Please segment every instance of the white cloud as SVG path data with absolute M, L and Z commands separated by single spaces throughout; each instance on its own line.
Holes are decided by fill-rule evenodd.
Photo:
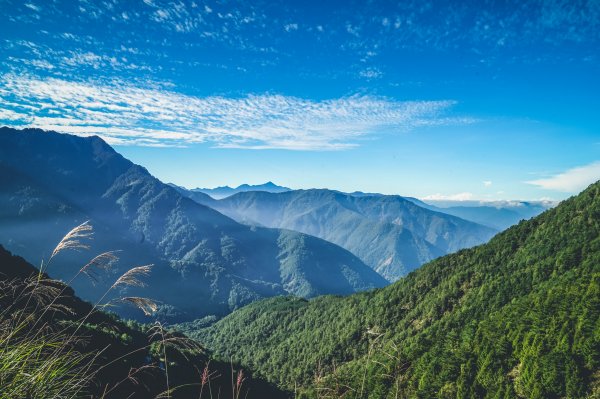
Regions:
M 34 11 L 38 12 L 40 11 L 40 7 L 31 3 L 26 3 L 25 6 L 26 7 Z
M 11 105 L 6 107 L 5 118 L 13 124 L 84 135 L 97 134 L 115 143 L 138 145 L 153 144 L 181 146 L 194 143 L 207 142 L 219 147 L 234 148 L 312 150 L 339 150 L 357 146 L 360 140 L 370 136 L 394 132 L 404 132 L 422 126 L 470 123 L 470 119 L 444 117 L 440 115 L 454 105 L 453 101 L 424 101 L 402 102 L 380 97 L 354 96 L 317 101 L 271 94 L 246 96 L 241 98 L 209 97 L 195 97 L 163 89 L 134 86 L 121 82 L 105 84 L 6 75 L 0 79 L 0 102 Z
M 128 62 L 127 58 L 123 57 L 118 58 L 115 56 L 103 55 L 99 55 L 92 52 L 70 51 L 67 56 L 60 57 L 58 61 L 61 67 L 71 67 L 75 69 L 83 67 L 92 68 L 97 70 L 102 69 L 111 68 L 115 70 L 151 70 L 151 68 L 147 66 Z M 56 68 L 51 63 L 34 65 L 48 69 Z M 134 54 L 135 49 L 126 48 L 124 50 Z
M 369 69 L 361 70 L 359 73 L 360 76 L 367 79 L 376 79 L 382 77 L 383 73 L 378 69 L 374 68 L 367 68 Z
M 15 112 L 11 110 L 5 109 L 0 109 L 0 121 L 11 121 L 20 122 L 24 120 L 23 116 L 21 113 Z
M 63 57 L 62 62 L 67 65 L 72 66 L 86 66 L 98 69 L 104 65 L 107 60 L 110 58 L 105 56 L 100 56 L 91 52 L 82 53 L 76 52 L 72 52 L 69 57 Z
M 360 37 L 359 28 L 348 23 L 345 25 L 347 33 L 348 33 L 356 37 Z
M 293 31 L 299 30 L 298 29 L 298 24 L 296 23 L 292 23 L 284 25 L 284 30 L 288 32 Z
M 146 1 L 149 6 L 156 8 L 150 17 L 150 19 L 169 28 L 181 33 L 189 33 L 194 31 L 198 28 L 202 21 L 202 17 L 192 9 L 197 8 L 192 3 L 189 8 L 184 2 L 173 2 L 169 3 L 168 7 L 163 8 L 159 8 L 155 3 Z M 208 7 L 204 10 L 208 12 L 209 8 Z
M 422 198 L 422 200 L 439 201 L 445 200 L 456 201 L 468 201 L 473 199 L 473 194 L 469 192 L 463 192 L 455 194 L 446 195 L 438 193 L 426 196 Z
M 589 185 L 599 180 L 600 178 L 600 161 L 598 161 L 587 165 L 570 169 L 562 173 L 557 174 L 551 177 L 547 178 L 528 181 L 525 183 L 535 185 L 544 189 L 572 193 L 576 193 L 584 189 Z
M 492 181 L 486 180 L 487 181 L 483 181 L 483 185 L 486 187 L 488 187 L 492 186 Z

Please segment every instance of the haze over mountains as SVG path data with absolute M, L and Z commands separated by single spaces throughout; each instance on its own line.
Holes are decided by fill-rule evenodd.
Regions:
M 544 211 L 557 205 L 557 201 L 475 201 L 429 200 L 425 201 L 408 197 L 404 197 L 422 207 L 436 211 L 452 215 L 484 225 L 499 230 L 503 230 L 517 223 L 521 220 L 530 218 L 536 216 Z
M 0 242 L 13 252 L 36 264 L 43 258 L 48 259 L 50 251 L 68 230 L 88 219 L 94 226 L 93 256 L 87 253 L 54 260 L 54 277 L 65 278 L 99 252 L 119 249 L 121 260 L 115 273 L 135 265 L 155 264 L 146 294 L 162 303 L 160 316 L 174 320 L 187 320 L 211 314 L 223 315 L 240 306 L 260 298 L 285 294 L 307 297 L 323 294 L 346 294 L 385 285 L 386 281 L 349 252 L 324 240 L 293 231 L 242 225 L 214 210 L 182 196 L 174 189 L 150 175 L 147 170 L 126 160 L 98 137 L 85 138 L 31 129 L 20 131 L 4 127 L 0 131 Z M 84 298 L 93 300 L 103 287 L 75 281 L 77 292 Z
M 289 191 L 292 189 L 285 187 L 279 186 L 270 181 L 264 184 L 256 185 L 242 184 L 235 188 L 227 186 L 223 186 L 214 188 L 197 188 L 189 190 L 193 192 L 198 192 L 210 195 L 213 199 L 220 199 L 225 198 L 234 194 L 241 192 L 258 191 L 262 191 L 276 193 Z
M 333 397 L 364 398 L 366 393 L 373 398 L 447 398 L 451 397 L 496 398 L 594 398 L 600 395 L 600 197 L 600 181 L 580 194 L 530 220 L 522 222 L 499 234 L 486 244 L 433 260 L 389 287 L 346 297 L 322 297 L 309 301 L 293 298 L 273 298 L 255 303 L 235 312 L 208 328 L 199 329 L 183 324 L 181 329 L 206 343 L 220 358 L 237 360 L 271 381 L 309 398 L 319 398 L 324 391 Z
M 149 289 L 161 304 L 159 317 L 181 321 L 208 315 L 221 315 L 260 298 L 286 294 L 308 297 L 325 294 L 346 294 L 382 286 L 401 277 L 422 264 L 444 254 L 485 242 L 495 234 L 497 230 L 440 212 L 430 205 L 420 206 L 401 196 L 347 194 L 330 190 L 293 190 L 270 183 L 257 186 L 241 185 L 235 194 L 218 201 L 200 190 L 189 190 L 160 182 L 143 168 L 128 161 L 97 137 L 84 138 L 32 129 L 21 131 L 3 127 L 0 131 L 0 206 L 0 243 L 35 264 L 40 264 L 64 233 L 83 221 L 90 220 L 95 229 L 94 251 L 120 250 L 121 263 L 114 272 L 139 264 L 155 264 Z M 61 259 L 56 271 L 57 278 L 70 275 L 65 268 L 85 264 L 90 254 L 80 254 Z M 85 282 L 75 282 L 75 288 L 88 300 L 102 291 L 102 282 L 95 286 Z
M 0 128 L 0 244 L 36 264 L 45 259 L 45 271 L 66 281 L 97 253 L 119 249 L 120 263 L 94 284 L 84 278 L 72 281 L 78 295 L 95 302 L 113 278 L 139 264 L 154 264 L 147 288 L 128 288 L 126 294 L 154 298 L 161 305 L 154 318 L 178 323 L 178 328 L 209 346 L 218 361 L 233 361 L 254 372 L 254 383 L 276 396 L 318 398 L 325 390 L 336 397 L 363 398 L 365 391 L 375 397 L 527 397 L 535 398 L 594 397 L 600 394 L 599 360 L 600 265 L 600 182 L 529 221 L 522 221 L 483 244 L 496 230 L 441 211 L 466 212 L 471 207 L 436 207 L 411 198 L 320 190 L 258 191 L 240 192 L 220 200 L 158 181 L 144 168 L 125 159 L 98 137 L 85 138 L 33 129 L 20 130 Z M 59 255 L 48 263 L 49 253 L 66 231 L 88 219 L 94 227 L 92 250 Z M 107 336 L 118 351 L 131 344 L 146 348 L 142 330 L 99 317 L 104 327 L 91 326 L 95 336 Z M 477 213 L 468 215 L 498 223 L 540 211 L 546 204 L 520 203 L 495 207 L 475 207 Z M 25 263 L 0 249 L 5 267 Z M 139 317 L 138 310 L 115 308 L 122 316 Z M 73 298 L 70 289 L 65 299 L 82 308 L 90 307 Z M 198 352 L 200 364 L 213 358 Z
M 403 196 L 403 198 L 414 203 L 420 207 L 455 216 L 501 231 L 517 223 L 521 220 L 533 217 L 548 209 L 557 205 L 558 201 L 518 201 L 496 200 L 492 201 L 460 200 L 441 200 L 431 199 L 423 200 L 412 197 Z M 171 184 L 187 196 L 200 202 L 209 205 L 215 203 L 210 199 L 223 199 L 240 192 L 262 191 L 263 192 L 278 193 L 290 191 L 295 191 L 290 188 L 279 186 L 271 182 L 259 185 L 253 185 L 243 184 L 236 188 L 225 186 L 212 189 L 189 189 Z M 383 197 L 387 195 L 377 193 L 370 193 L 359 191 L 355 191 L 347 194 L 356 197 Z
M 0 0 L 0 213 L 0 399 L 600 399 L 600 46 L 600 0 L 370 0 L 364 1 L 208 0 Z
M 295 190 L 282 193 L 254 192 L 239 193 L 218 201 L 209 200 L 206 204 L 243 223 L 294 230 L 322 238 L 339 245 L 356 255 L 366 264 L 390 281 L 394 281 L 426 262 L 442 255 L 485 242 L 498 231 L 456 217 L 422 208 L 399 196 L 355 196 L 331 190 L 315 189 L 311 190 Z M 195 199 L 202 202 L 201 198 Z

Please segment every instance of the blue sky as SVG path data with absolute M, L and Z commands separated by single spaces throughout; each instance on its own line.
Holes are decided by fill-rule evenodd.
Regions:
M 600 178 L 600 3 L 594 0 L 582 1 L 541 0 L 529 1 L 270 1 L 48 0 L 0 1 L 0 124 L 21 127 L 37 127 L 82 135 L 100 135 L 121 153 L 163 180 L 190 187 L 205 187 L 271 181 L 294 188 L 325 187 L 349 191 L 359 190 L 433 198 L 480 199 L 563 199 Z

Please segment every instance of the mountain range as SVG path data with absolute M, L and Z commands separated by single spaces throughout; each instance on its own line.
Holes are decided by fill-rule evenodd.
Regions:
M 97 137 L 84 138 L 32 129 L 21 131 L 3 127 L 0 131 L 0 243 L 38 265 L 62 235 L 78 224 L 90 219 L 95 228 L 94 251 L 120 250 L 121 261 L 114 273 L 133 264 L 155 264 L 149 289 L 161 304 L 158 316 L 170 320 L 182 321 L 210 315 L 222 316 L 239 307 L 261 298 L 289 294 L 308 298 L 324 294 L 346 294 L 383 286 L 436 257 L 487 241 L 496 230 L 441 212 L 439 208 L 399 196 L 347 194 L 331 190 L 292 190 L 269 183 L 261 186 L 241 185 L 241 191 L 219 201 L 202 192 L 162 183 L 142 167 L 128 161 Z M 102 283 L 75 282 L 75 287 L 85 299 L 90 299 L 102 292 Z M 68 266 L 86 263 L 88 254 L 69 255 L 61 261 Z M 70 273 L 58 269 L 55 276 L 62 278 Z M 284 192 L 246 191 L 255 189 L 271 189 Z
M 202 193 L 206 194 L 215 199 L 222 199 L 240 192 L 261 191 L 275 193 L 290 191 L 290 188 L 279 186 L 270 181 L 266 183 L 258 185 L 243 184 L 236 187 L 223 186 L 214 188 L 197 188 L 189 190 L 190 192 Z
M 248 384 L 247 397 L 341 398 L 458 397 L 497 398 L 600 398 L 600 181 L 551 209 L 548 203 L 426 203 L 413 198 L 327 190 L 247 191 L 218 200 L 206 194 L 163 183 L 123 157 L 98 137 L 80 137 L 38 130 L 0 128 L 0 266 L 0 392 L 10 388 L 10 397 L 60 397 L 64 389 L 107 398 L 164 396 L 182 398 L 203 396 L 205 369 L 208 395 L 239 398 L 243 381 Z M 138 304 L 110 307 L 123 316 L 147 322 L 138 308 L 154 310 L 154 301 L 159 305 L 154 318 L 176 324 L 177 333 L 157 324 L 142 324 L 99 311 L 107 304 Z M 136 265 L 145 265 L 145 287 L 131 273 Z M 496 230 L 484 225 L 502 227 L 511 220 L 522 220 L 485 242 Z M 93 236 L 77 233 L 76 226 L 92 226 Z M 78 380 L 77 374 L 91 370 L 90 379 Z M 448 213 L 482 221 L 481 225 Z M 128 286 L 115 284 L 128 276 Z M 72 288 L 90 303 L 77 299 Z M 180 334 L 198 339 L 206 348 Z M 70 241 L 60 240 L 71 229 Z M 97 261 L 99 253 L 111 262 Z M 61 241 L 63 251 L 52 250 Z M 11 255 L 5 248 L 27 259 Z
M 430 200 L 424 201 L 409 197 L 404 197 L 408 200 L 422 207 L 432 210 L 452 215 L 484 225 L 501 231 L 517 223 L 521 220 L 530 218 L 536 216 L 544 211 L 557 205 L 556 201 L 466 201 Z
M 390 281 L 394 281 L 428 261 L 445 254 L 486 242 L 498 231 L 454 216 L 424 208 L 400 196 L 367 195 L 357 196 L 331 190 L 314 189 L 288 191 L 283 193 L 255 192 L 239 193 L 217 201 L 210 199 L 194 197 L 194 192 L 182 193 L 242 223 L 297 231 L 324 239 L 347 249 L 380 274 Z
M 414 271 L 399 281 L 385 288 L 343 297 L 324 296 L 310 301 L 289 297 L 272 298 L 254 303 L 235 312 L 207 328 L 195 328 L 193 324 L 179 326 L 182 330 L 201 340 L 221 358 L 238 360 L 272 382 L 296 391 L 299 397 L 320 398 L 326 393 L 329 397 L 424 398 L 472 397 L 477 398 L 596 398 L 600 392 L 600 181 L 580 194 L 528 221 L 523 221 L 496 236 L 486 244 L 439 258 Z
M 403 196 L 403 198 L 423 208 L 455 216 L 500 231 L 504 230 L 524 219 L 528 219 L 535 216 L 548 209 L 557 205 L 557 201 L 514 201 L 498 200 L 494 201 L 456 200 L 422 200 L 412 197 Z M 235 188 L 224 186 L 211 189 L 200 188 L 190 189 L 172 184 L 171 185 L 182 193 L 198 202 L 211 206 L 215 204 L 213 199 L 222 199 L 241 192 L 247 192 L 258 191 L 276 193 L 295 191 L 289 188 L 280 186 L 270 182 L 260 185 L 253 185 L 243 184 Z M 347 194 L 354 197 L 385 197 L 386 195 L 378 193 L 370 193 L 355 191 Z M 322 189 L 328 191 L 342 192 L 334 190 Z
M 387 281 L 352 254 L 338 246 L 321 239 L 293 231 L 243 225 L 212 209 L 183 196 L 175 189 L 150 175 L 147 170 L 125 159 L 98 137 L 85 138 L 33 129 L 19 130 L 4 127 L 0 131 L 0 243 L 38 266 L 42 258 L 48 259 L 57 241 L 73 227 L 87 220 L 94 226 L 93 250 L 97 253 L 118 249 L 121 259 L 114 272 L 119 272 L 134 265 L 154 264 L 148 287 L 142 292 L 162 303 L 158 316 L 170 320 L 189 320 L 208 315 L 221 315 L 260 298 L 286 294 L 308 297 L 324 294 L 346 294 L 385 285 Z M 89 260 L 90 253 L 82 252 L 54 260 L 54 277 L 65 279 Z M 105 288 L 103 281 L 93 285 L 86 281 L 76 281 L 73 286 L 84 299 L 94 300 Z

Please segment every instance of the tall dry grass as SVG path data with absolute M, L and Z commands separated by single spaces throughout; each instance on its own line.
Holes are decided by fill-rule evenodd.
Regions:
M 144 279 L 151 273 L 152 265 L 132 267 L 113 282 L 85 315 L 78 314 L 63 303 L 64 295 L 75 279 L 84 276 L 96 284 L 118 260 L 117 251 L 107 251 L 96 256 L 75 272 L 66 284 L 48 278 L 46 274 L 61 252 L 89 250 L 94 228 L 89 222 L 84 222 L 67 233 L 53 250 L 49 259 L 42 263 L 37 274 L 25 280 L 0 281 L 0 399 L 53 399 L 94 397 L 91 388 L 98 374 L 128 357 L 140 352 L 153 351 L 159 354 L 160 365 L 145 365 L 132 369 L 119 380 L 109 386 L 105 386 L 95 397 L 104 398 L 118 391 L 120 385 L 129 382 L 139 383 L 139 376 L 148 369 L 162 369 L 166 382 L 165 390 L 155 398 L 172 398 L 180 389 L 192 386 L 199 387 L 199 399 L 207 392 L 212 399 L 211 381 L 220 376 L 210 371 L 208 362 L 201 372 L 197 368 L 198 382 L 174 387 L 170 385 L 169 370 L 169 356 L 175 352 L 185 357 L 186 351 L 203 351 L 196 341 L 171 334 L 162 323 L 156 322 L 148 331 L 148 344 L 102 364 L 97 361 L 104 351 L 97 351 L 92 354 L 84 352 L 86 338 L 79 332 L 91 316 L 114 303 L 125 303 L 136 307 L 148 316 L 153 315 L 159 306 L 149 298 L 126 296 L 104 301 L 109 294 L 118 288 L 145 286 Z M 234 399 L 240 398 L 244 379 L 243 371 L 236 371 L 232 370 L 232 387 Z M 58 321 L 60 315 L 74 318 L 67 328 Z
M 77 333 L 89 317 L 105 305 L 101 300 L 117 286 L 139 286 L 144 285 L 140 278 L 147 276 L 151 266 L 136 267 L 126 272 L 115 282 L 85 316 L 75 320 L 76 328 L 66 328 L 56 321 L 57 315 L 75 315 L 73 310 L 61 303 L 61 299 L 71 283 L 82 274 L 96 282 L 100 272 L 108 270 L 118 259 L 115 251 L 102 253 L 91 260 L 74 274 L 66 285 L 45 277 L 51 263 L 61 252 L 72 250 L 82 250 L 91 248 L 87 242 L 94 235 L 90 222 L 84 222 L 67 233 L 53 250 L 48 261 L 42 263 L 37 275 L 24 280 L 0 281 L 0 370 L 0 399 L 28 398 L 32 399 L 75 398 L 88 394 L 88 389 L 97 372 L 96 359 L 102 352 L 97 352 L 93 355 L 76 350 L 84 338 Z M 118 298 L 123 302 L 139 307 L 145 314 L 150 314 L 158 308 L 152 300 L 144 298 Z

